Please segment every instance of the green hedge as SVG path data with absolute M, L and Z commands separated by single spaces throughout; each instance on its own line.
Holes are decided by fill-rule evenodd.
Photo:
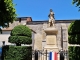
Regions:
M 80 20 L 78 20 L 71 22 L 71 23 L 68 29 L 68 40 L 69 44 L 80 44 Z
M 74 34 L 78 33 L 79 35 L 80 31 L 80 20 L 78 20 L 71 22 L 71 23 L 68 29 L 68 34 L 71 35 L 69 34 Z
M 18 43 L 16 42 L 23 44 L 31 44 L 32 43 L 32 39 L 26 36 L 10 36 L 9 38 L 9 42 L 12 43 Z
M 2 52 L 3 56 L 3 60 L 32 60 L 32 48 L 31 47 L 23 46 L 4 46 L 3 49 L 3 54 Z
M 68 42 L 71 44 L 80 44 L 80 34 L 76 34 L 74 35 L 69 35 L 68 38 Z
M 69 50 L 69 60 L 80 60 L 80 47 L 78 46 L 69 46 L 68 50 L 69 48 L 68 52 Z
M 32 38 L 31 40 L 32 35 L 31 31 L 27 26 L 21 25 L 19 25 L 15 27 L 14 28 L 11 32 L 11 36 L 10 36 L 8 41 L 11 43 L 15 43 L 17 46 L 21 46 L 21 44 L 31 44 L 32 42 Z
M 77 21 L 73 21 L 70 25 L 68 29 L 68 40 L 69 44 L 80 44 L 80 20 L 75 20 Z M 68 50 L 69 52 L 69 60 L 80 60 L 80 47 L 78 46 L 69 46 Z
M 27 26 L 21 25 L 17 25 L 19 26 L 15 26 L 13 30 L 11 32 L 11 36 L 24 36 L 31 37 L 32 33 L 31 35 L 31 31 Z

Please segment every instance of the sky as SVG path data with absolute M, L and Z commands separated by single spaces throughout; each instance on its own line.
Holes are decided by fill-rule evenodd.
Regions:
M 72 0 L 13 0 L 13 3 L 16 4 L 15 9 L 16 9 L 16 13 L 18 16 L 16 17 L 32 17 L 32 20 L 35 21 L 41 21 L 50 19 L 48 18 L 49 10 L 52 9 L 55 14 L 55 20 L 69 20 L 76 19 L 80 19 L 80 12 L 79 12 L 77 7 L 74 7 L 76 6 L 72 4 Z

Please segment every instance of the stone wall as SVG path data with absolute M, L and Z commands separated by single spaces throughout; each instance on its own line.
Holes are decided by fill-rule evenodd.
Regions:
M 46 45 L 46 40 L 45 40 L 46 35 L 44 31 L 44 29 L 48 27 L 48 23 L 47 22 L 31 22 L 31 23 L 27 24 L 27 26 L 29 26 L 29 28 L 30 28 L 33 30 L 37 33 L 35 34 L 35 39 L 34 40 L 36 41 L 34 42 L 35 46 L 37 46 L 37 47 L 34 47 L 35 49 L 41 49 L 41 47 L 44 48 L 45 45 Z M 59 23 L 57 23 L 55 25 L 58 30 L 58 34 L 57 34 L 57 45 L 59 47 L 59 49 L 63 48 L 63 49 L 67 49 L 68 48 L 68 27 L 70 25 L 71 22 L 66 23 L 66 22 L 61 22 L 61 23 L 60 22 Z M 45 43 L 43 44 L 43 43 Z M 41 36 L 42 36 L 42 37 Z M 39 41 L 40 40 L 40 41 Z M 43 45 L 44 45 L 44 46 Z M 40 47 L 40 48 L 39 48 Z
M 44 31 L 44 28 L 45 30 L 48 26 L 48 21 L 34 21 L 27 23 L 26 27 L 27 26 L 31 29 L 37 33 L 34 33 L 33 35 L 33 39 L 31 40 L 34 40 L 32 46 L 33 44 L 33 49 L 38 49 L 42 50 L 46 44 L 46 38 L 45 40 L 46 35 Z M 58 49 L 64 48 L 62 49 L 67 49 L 68 47 L 68 27 L 72 21 L 68 20 L 56 20 L 55 23 L 56 21 L 55 26 L 58 30 L 57 39 L 57 46 L 60 48 Z M 13 28 L 18 25 L 21 24 L 23 25 L 26 24 L 26 20 L 23 20 L 23 22 L 22 20 L 20 24 L 19 21 L 15 21 L 14 23 L 11 24 L 10 22 L 10 28 Z

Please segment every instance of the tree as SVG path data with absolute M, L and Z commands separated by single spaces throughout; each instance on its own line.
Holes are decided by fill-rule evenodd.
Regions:
M 73 44 L 73 46 L 69 46 L 69 60 L 79 60 L 80 58 L 80 46 L 74 46 L 74 44 L 79 45 L 80 45 L 80 26 L 79 28 L 80 24 L 80 20 L 78 20 L 71 22 L 71 23 L 68 29 L 68 40 L 69 44 Z
M 32 36 L 31 31 L 27 26 L 21 25 L 17 25 L 19 26 L 14 27 L 13 31 L 12 29 L 10 36 L 11 35 L 9 38 L 9 42 L 11 43 L 15 43 L 17 46 L 21 46 L 21 44 L 31 44 L 32 43 L 31 34 Z
M 17 15 L 16 15 L 15 11 L 16 13 L 16 11 L 14 7 L 16 5 L 13 4 L 13 0 L 0 0 L 0 26 L 3 26 L 4 27 L 6 22 L 7 26 L 8 25 L 10 21 L 12 23 L 15 19 Z
M 76 4 L 77 5 L 75 6 L 80 8 L 80 0 L 73 0 L 72 3 L 72 4 Z M 80 9 L 79 8 L 79 10 L 80 10 Z

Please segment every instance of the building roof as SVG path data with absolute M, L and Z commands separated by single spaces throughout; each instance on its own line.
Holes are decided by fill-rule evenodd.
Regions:
M 66 20 L 55 20 L 55 23 L 70 23 L 76 20 L 80 20 L 80 19 L 68 19 Z M 34 21 L 34 20 L 28 23 L 29 24 L 39 24 L 48 23 L 48 20 L 40 20 Z M 16 21 L 20 19 L 21 18 L 21 20 L 26 20 L 28 18 L 33 19 L 31 17 L 17 17 L 17 20 Z M 2 29 L 2 31 L 11 31 L 13 29 L 11 28 L 4 28 L 6 29 Z M 36 32 L 31 29 L 35 34 Z
M 13 29 L 11 28 L 3 28 L 2 31 L 11 31 Z
M 32 25 L 36 24 L 39 24 L 48 23 L 48 20 L 38 21 L 40 20 L 36 21 L 33 21 L 28 23 L 29 25 L 34 24 Z M 70 23 L 76 20 L 55 20 L 55 23 Z
M 13 29 L 11 28 L 3 28 L 2 31 L 11 31 Z M 37 33 L 35 31 L 31 29 L 32 32 Z
M 27 20 L 25 19 L 30 18 L 32 21 L 32 17 L 17 17 L 16 21 L 19 21 L 19 19 L 23 20 Z

